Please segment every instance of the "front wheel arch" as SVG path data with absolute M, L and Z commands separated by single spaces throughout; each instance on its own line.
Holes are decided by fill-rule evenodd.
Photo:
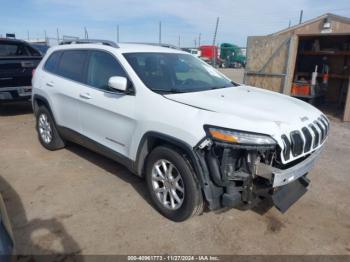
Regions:
M 166 217 L 174 221 L 179 222 L 183 221 L 193 216 L 201 214 L 203 210 L 203 197 L 200 185 L 197 180 L 191 165 L 182 154 L 170 147 L 162 145 L 163 146 L 158 146 L 151 152 L 146 165 L 146 180 L 148 189 L 155 208 Z M 162 196 L 158 196 L 161 192 L 157 192 L 153 185 L 154 181 L 159 181 L 159 179 L 153 180 L 154 173 L 153 168 L 159 161 L 164 162 L 168 162 L 168 164 L 173 165 L 175 170 L 179 171 L 178 175 L 182 182 L 182 186 L 184 197 L 181 202 L 180 206 L 174 209 L 170 208 L 170 195 L 175 194 L 180 198 L 175 192 L 174 183 L 174 172 L 170 172 L 170 178 L 167 172 L 169 167 L 165 168 L 165 174 L 163 171 L 163 187 L 158 187 L 162 189 L 162 193 L 168 189 L 169 193 Z M 178 184 L 175 188 L 181 188 Z M 169 197 L 168 201 L 165 200 L 168 195 Z M 165 185 L 169 184 L 168 187 Z
M 186 156 L 187 159 L 193 168 L 197 178 L 201 183 L 203 179 L 202 179 L 201 175 L 200 165 L 198 162 L 193 149 L 190 145 L 185 142 L 181 140 L 168 135 L 156 132 L 151 131 L 144 134 L 142 138 L 138 148 L 137 155 L 135 163 L 135 168 L 136 174 L 143 177 L 146 165 L 147 158 L 152 151 L 154 149 L 158 146 L 165 146 L 175 150 L 181 154 Z

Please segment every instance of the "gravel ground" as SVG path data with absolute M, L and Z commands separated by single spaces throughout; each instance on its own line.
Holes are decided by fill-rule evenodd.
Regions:
M 230 210 L 206 213 L 182 223 L 174 223 L 164 218 L 151 206 L 144 182 L 116 163 L 79 146 L 71 145 L 64 149 L 53 152 L 45 150 L 39 143 L 34 129 L 35 123 L 30 106 L 26 104 L 0 106 L 0 189 L 11 217 L 18 254 L 48 254 L 57 252 L 83 254 L 263 254 L 350 254 L 350 176 L 350 125 L 331 118 L 332 128 L 325 150 L 317 165 L 310 174 L 311 184 L 308 192 L 284 214 L 280 214 L 275 208 L 266 212 Z

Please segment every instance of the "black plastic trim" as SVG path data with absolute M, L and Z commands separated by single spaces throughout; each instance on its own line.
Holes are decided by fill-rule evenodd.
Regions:
M 292 153 L 294 157 L 298 156 L 303 153 L 304 143 L 304 141 L 302 137 L 300 132 L 298 131 L 292 131 L 290 134 L 291 141 L 291 145 Z
M 145 163 L 146 163 L 148 153 L 151 149 L 147 148 L 148 146 L 148 142 L 152 141 L 152 139 L 158 139 L 165 142 L 168 145 L 172 145 L 180 149 L 186 154 L 190 161 L 194 170 L 197 179 L 202 189 L 210 210 L 214 210 L 221 207 L 220 202 L 220 198 L 223 193 L 223 187 L 217 187 L 212 181 L 209 174 L 209 170 L 206 163 L 203 150 L 198 149 L 198 144 L 193 148 L 187 143 L 174 137 L 161 133 L 154 131 L 149 131 L 144 134 L 140 141 L 136 159 L 134 169 L 137 175 L 142 176 Z
M 194 167 L 195 170 L 197 174 L 201 174 L 198 166 L 198 162 L 196 161 L 194 152 L 192 147 L 187 143 L 181 140 L 176 138 L 159 132 L 154 131 L 150 131 L 145 133 L 141 139 L 138 147 L 136 160 L 135 162 L 137 167 L 139 167 L 135 169 L 138 171 L 138 175 L 142 175 L 142 169 L 144 165 L 145 161 L 145 158 L 143 158 L 142 153 L 143 148 L 146 144 L 145 145 L 146 142 L 151 140 L 152 139 L 160 139 L 181 149 L 186 153 L 195 166 Z
M 305 138 L 304 151 L 305 154 L 307 152 L 310 151 L 312 144 L 312 136 L 308 128 L 307 127 L 303 127 L 302 130 L 303 133 Z
M 309 126 L 312 130 L 314 134 L 314 139 L 313 148 L 316 148 L 319 144 L 320 140 L 319 142 L 320 135 L 317 130 L 313 124 L 310 124 Z
M 317 127 L 320 129 L 321 133 L 321 136 L 320 143 L 322 143 L 325 137 L 325 131 L 323 127 L 319 122 L 315 121 L 314 124 L 318 126 Z
M 33 96 L 32 103 L 32 107 L 34 114 L 36 114 L 35 107 L 35 103 L 37 103 L 37 101 L 41 101 L 46 107 L 49 111 L 54 120 L 55 121 L 53 113 L 51 110 L 51 108 L 50 104 L 46 98 L 40 95 L 36 94 Z M 56 125 L 56 122 L 55 123 Z
M 291 142 L 290 141 L 286 135 L 282 135 L 281 138 L 284 143 L 283 156 L 286 161 L 290 159 L 291 146 Z

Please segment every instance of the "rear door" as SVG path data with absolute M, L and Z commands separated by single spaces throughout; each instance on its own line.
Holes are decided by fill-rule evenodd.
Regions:
M 87 70 L 87 75 L 86 82 L 90 89 L 86 93 L 86 97 L 82 99 L 80 110 L 81 121 L 83 134 L 87 137 L 125 156 L 128 156 L 128 145 L 130 144 L 136 124 L 135 117 L 135 96 L 126 94 L 113 90 L 108 87 L 108 81 L 110 77 L 115 76 L 127 77 L 125 72 L 114 55 L 104 51 L 96 50 L 91 50 Z
M 5 89 L 11 91 L 12 96 L 28 95 L 31 93 L 25 93 L 26 91 L 30 91 L 31 87 L 32 70 L 36 67 L 42 58 L 40 53 L 28 45 L 24 43 L 12 41 L 0 41 L 0 91 Z M 23 87 L 19 93 L 14 91 L 19 89 L 14 87 Z
M 44 65 L 44 70 L 49 73 L 45 74 L 44 75 L 42 82 L 49 97 L 51 105 L 53 108 L 54 115 L 57 125 L 70 129 L 79 133 L 81 132 L 81 127 L 79 119 L 79 104 L 82 98 L 81 96 L 85 93 L 87 87 L 84 83 L 85 79 L 85 69 L 88 52 L 87 50 L 66 50 L 62 51 L 57 51 L 52 54 Z

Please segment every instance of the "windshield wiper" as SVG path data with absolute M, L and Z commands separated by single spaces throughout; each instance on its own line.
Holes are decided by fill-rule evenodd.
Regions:
M 166 93 L 174 94 L 179 93 L 183 93 L 187 92 L 186 90 L 172 89 L 164 90 L 166 89 L 153 89 L 151 90 L 155 92 Z
M 231 86 L 216 86 L 211 88 L 212 90 L 216 89 L 220 89 L 224 88 L 233 87 L 233 85 Z

